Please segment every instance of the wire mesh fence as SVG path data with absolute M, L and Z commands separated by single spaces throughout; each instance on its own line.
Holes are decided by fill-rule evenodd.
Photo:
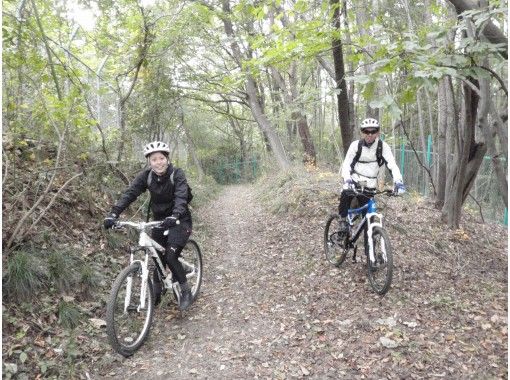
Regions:
M 227 161 L 227 160 L 219 162 L 212 168 L 211 173 L 217 182 L 221 184 L 232 184 L 254 181 L 260 173 L 261 169 L 260 161 L 255 158 L 248 160 L 233 160 Z
M 490 157 L 484 157 L 483 161 L 479 169 L 475 182 L 465 203 L 465 207 L 477 211 L 481 210 L 484 219 L 493 221 L 507 225 L 508 212 L 505 206 L 498 187 L 495 169 Z M 435 168 L 434 164 L 437 154 L 428 149 L 425 153 L 421 151 L 414 151 L 402 145 L 395 150 L 395 158 L 402 172 L 407 188 L 416 191 L 423 195 L 427 196 L 431 195 L 432 191 L 429 175 L 425 169 L 420 164 L 416 155 L 417 154 L 423 164 L 430 170 L 430 174 L 435 178 Z

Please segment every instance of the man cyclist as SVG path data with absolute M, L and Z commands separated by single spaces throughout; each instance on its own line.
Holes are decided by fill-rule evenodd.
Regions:
M 377 177 L 382 166 L 386 165 L 392 175 L 395 187 L 395 193 L 400 194 L 405 192 L 402 176 L 393 156 L 391 149 L 388 144 L 379 139 L 380 126 L 377 120 L 372 118 L 367 118 L 361 122 L 360 128 L 362 139 L 352 142 L 348 150 L 340 170 L 343 181 L 343 189 L 341 194 L 339 207 L 340 221 L 340 228 L 339 232 L 344 233 L 348 232 L 348 224 L 346 219 L 352 199 L 356 196 L 353 190 L 360 187 L 362 181 L 366 190 L 375 190 L 377 187 Z M 359 202 L 359 207 L 365 205 L 369 200 L 365 197 L 360 197 Z
M 186 277 L 186 273 L 178 258 L 192 231 L 192 220 L 188 205 L 188 187 L 186 178 L 182 169 L 175 169 L 169 159 L 170 148 L 165 142 L 155 141 L 146 145 L 143 150 L 143 154 L 147 159 L 149 167 L 145 169 L 137 175 L 130 186 L 121 196 L 104 220 L 104 225 L 106 229 L 113 227 L 121 213 L 147 189 L 150 193 L 150 203 L 155 221 L 162 221 L 161 227 L 152 229 L 152 238 L 165 248 L 164 260 L 172 272 L 173 278 L 179 282 L 181 290 L 179 309 L 184 310 L 188 308 L 192 301 L 191 291 Z M 156 295 L 156 303 L 159 303 L 160 295 Z M 168 230 L 168 236 L 164 235 L 164 230 Z

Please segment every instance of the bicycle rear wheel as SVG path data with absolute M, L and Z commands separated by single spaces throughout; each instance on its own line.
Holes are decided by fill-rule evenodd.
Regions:
M 126 357 L 132 355 L 143 343 L 148 336 L 152 321 L 154 309 L 154 298 L 152 282 L 149 276 L 148 283 L 143 284 L 142 277 L 142 268 L 140 262 L 135 262 L 125 269 L 119 274 L 114 282 L 107 306 L 106 320 L 107 334 L 111 345 L 117 352 Z M 142 284 L 145 288 L 144 304 L 142 307 Z
M 190 239 L 186 244 L 181 253 L 179 259 L 186 273 L 187 280 L 189 284 L 191 291 L 193 299 L 194 301 L 196 299 L 199 293 L 201 285 L 203 272 L 202 269 L 202 257 L 200 249 L 198 245 L 194 240 Z
M 392 281 L 393 263 L 392 249 L 390 243 L 388 235 L 385 230 L 379 227 L 374 227 L 372 235 L 372 241 L 374 252 L 375 262 L 373 263 L 369 260 L 368 244 L 365 244 L 367 261 L 368 278 L 371 286 L 376 293 L 383 295 L 389 290 Z
M 345 247 L 345 241 L 346 237 L 338 233 L 339 227 L 339 215 L 331 215 L 327 220 L 324 232 L 324 250 L 326 258 L 330 263 L 338 267 L 343 263 L 345 259 L 347 254 L 347 250 Z

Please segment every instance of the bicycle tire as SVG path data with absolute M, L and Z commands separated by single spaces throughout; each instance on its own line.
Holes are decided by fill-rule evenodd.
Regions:
M 392 282 L 393 264 L 393 253 L 388 234 L 385 230 L 379 227 L 374 227 L 372 235 L 372 241 L 374 249 L 374 254 L 376 262 L 374 264 L 370 262 L 368 248 L 368 244 L 365 245 L 366 251 L 368 277 L 371 287 L 377 294 L 382 295 L 386 294 L 390 287 Z M 384 245 L 384 250 L 382 249 L 382 245 Z
M 202 281 L 203 273 L 202 260 L 202 256 L 200 248 L 197 242 L 192 239 L 189 239 L 182 251 L 179 258 L 183 264 L 184 270 L 188 269 L 186 274 L 187 280 L 190 286 L 193 301 L 195 301 L 198 296 L 200 289 Z M 190 268 L 185 265 L 183 261 L 194 266 L 191 273 L 189 271 Z
M 339 215 L 331 215 L 328 219 L 325 226 L 324 233 L 324 251 L 326 259 L 328 262 L 338 267 L 343 263 L 347 255 L 348 249 L 345 248 L 345 241 L 339 241 L 338 236 L 338 225 Z M 336 227 L 334 221 L 336 221 Z M 337 254 L 335 255 L 335 251 Z
M 144 310 L 138 310 L 140 297 L 142 269 L 140 262 L 135 262 L 126 268 L 118 275 L 113 284 L 110 296 L 107 302 L 106 323 L 106 329 L 110 344 L 114 350 L 125 357 L 131 356 L 144 342 L 148 336 L 152 322 L 154 310 L 154 298 L 152 282 L 150 276 L 148 278 L 147 291 Z M 126 297 L 127 281 L 131 277 L 131 293 L 130 302 L 127 312 L 123 310 Z

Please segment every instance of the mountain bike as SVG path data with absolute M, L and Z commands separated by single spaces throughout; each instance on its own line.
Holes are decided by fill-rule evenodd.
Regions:
M 166 268 L 161 259 L 164 254 L 165 249 L 150 237 L 147 231 L 160 225 L 161 221 L 145 222 L 118 221 L 112 229 L 117 230 L 129 227 L 139 232 L 139 239 L 138 246 L 131 248 L 129 265 L 121 271 L 115 280 L 107 303 L 106 320 L 106 328 L 109 341 L 114 350 L 126 357 L 132 355 L 144 342 L 148 336 L 151 327 L 156 300 L 159 292 L 164 293 L 170 288 L 178 304 L 181 293 L 178 282 L 173 282 L 171 271 Z M 200 248 L 194 240 L 189 239 L 181 253 L 179 259 L 186 273 L 187 280 L 190 286 L 193 300 L 198 296 L 202 279 L 202 258 Z
M 370 285 L 376 293 L 383 295 L 389 290 L 392 281 L 393 267 L 393 256 L 389 238 L 382 225 L 383 215 L 377 212 L 375 196 L 381 194 L 392 196 L 397 195 L 391 190 L 375 191 L 370 189 L 363 188 L 351 190 L 358 197 L 368 199 L 368 203 L 361 207 L 349 209 L 347 218 L 348 232 L 344 233 L 339 232 L 340 214 L 331 214 L 326 223 L 324 234 L 324 247 L 326 259 L 332 264 L 338 267 L 343 263 L 350 249 L 353 249 L 353 262 L 356 262 L 357 247 L 356 243 L 362 232 L 364 237 L 364 247 L 367 265 L 367 273 Z

